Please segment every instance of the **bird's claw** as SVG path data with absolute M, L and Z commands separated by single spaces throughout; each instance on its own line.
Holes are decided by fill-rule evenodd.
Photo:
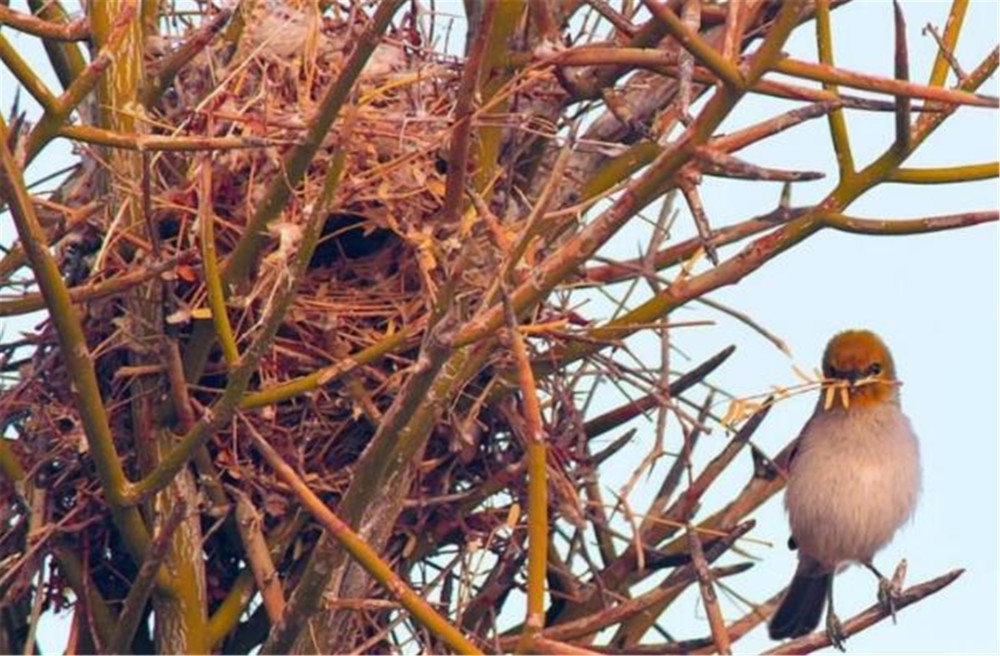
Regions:
M 894 624 L 896 624 L 896 615 L 897 601 L 902 594 L 901 586 L 894 582 L 883 577 L 879 579 L 878 594 L 878 601 L 883 610 L 891 616 Z
M 846 651 L 845 643 L 847 636 L 839 619 L 836 614 L 831 611 L 827 613 L 826 620 L 826 633 L 831 645 L 842 652 Z

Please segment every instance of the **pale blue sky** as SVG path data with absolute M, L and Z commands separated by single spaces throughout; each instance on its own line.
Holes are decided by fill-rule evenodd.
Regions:
M 850 653 L 996 652 L 997 648 L 997 378 L 998 300 L 997 227 L 993 225 L 916 237 L 875 238 L 833 233 L 820 234 L 714 298 L 749 313 L 788 343 L 800 368 L 812 370 L 828 337 L 840 329 L 861 326 L 880 332 L 892 349 L 904 384 L 901 400 L 921 439 L 924 474 L 923 496 L 914 521 L 876 561 L 885 572 L 906 556 L 910 583 L 932 578 L 954 567 L 966 567 L 966 574 L 945 591 L 901 612 L 898 627 L 886 622 L 848 641 Z M 717 326 L 678 330 L 674 340 L 696 363 L 732 342 L 740 348 L 711 380 L 734 394 L 749 395 L 796 382 L 789 359 L 742 325 L 701 306 L 691 305 L 675 313 L 672 320 L 715 319 Z M 993 180 L 958 186 L 885 185 L 850 207 L 851 214 L 870 217 L 908 217 L 997 208 L 997 183 Z M 857 0 L 833 14 L 835 53 L 838 65 L 884 75 L 892 73 L 891 4 L 880 0 Z M 821 198 L 834 182 L 835 170 L 826 124 L 818 119 L 740 153 L 755 164 L 826 171 L 829 179 L 795 185 L 793 201 L 799 205 Z M 923 146 L 909 164 L 924 166 L 997 161 L 997 112 L 964 108 Z M 774 542 L 774 549 L 744 545 L 762 560 L 749 572 L 729 581 L 744 596 L 761 601 L 786 583 L 794 567 L 794 554 L 786 550 L 787 525 L 777 498 L 757 513 L 754 537 Z M 713 225 L 720 226 L 775 207 L 779 184 L 724 182 L 707 177 L 701 193 Z M 907 20 L 913 80 L 925 81 L 936 48 L 920 31 L 927 22 L 942 24 L 950 3 L 936 1 L 902 2 Z M 964 68 L 971 69 L 997 44 L 997 7 L 992 1 L 972 1 L 957 54 Z M 760 447 L 773 453 L 795 435 L 813 409 L 813 397 L 785 401 L 775 408 L 755 438 Z M 863 164 L 888 144 L 893 132 L 893 116 L 848 112 L 856 162 Z M 837 579 L 837 605 L 843 618 L 873 602 L 876 584 L 867 572 L 851 570 Z M 697 596 L 692 592 L 676 603 L 663 623 L 680 637 L 704 636 L 707 627 Z M 614 460 L 604 485 L 616 490 L 654 438 L 652 424 L 636 422 L 641 430 L 629 448 Z M 750 97 L 721 129 L 728 131 L 756 122 L 791 105 Z M 634 221 L 602 253 L 611 257 L 632 257 L 648 237 L 648 228 Z M 750 467 L 748 453 L 704 503 L 711 510 L 744 483 Z M 806 60 L 816 57 L 812 23 L 796 31 L 785 50 Z M 60 142 L 32 167 L 29 180 L 66 165 L 67 146 Z M 725 436 L 718 429 L 699 446 L 699 463 L 719 452 Z M 54 622 L 42 641 L 53 652 L 65 645 L 65 623 Z M 744 654 L 767 648 L 772 644 L 761 629 L 737 645 Z M 650 335 L 640 335 L 629 342 L 636 351 L 656 359 L 659 347 Z M 643 509 L 659 483 L 655 478 L 635 492 L 634 507 Z M 683 211 L 672 236 L 679 240 L 692 234 L 690 219 Z M 0 78 L 0 108 L 9 108 L 15 85 Z M 745 609 L 723 595 L 722 611 L 729 620 L 742 615 Z M 8 243 L 13 232 L 8 217 L 0 217 L 0 242 Z M 620 402 L 610 389 L 593 412 Z M 594 317 L 610 311 L 595 300 L 586 309 Z M 5 322 L 5 334 L 38 320 Z M 673 366 L 686 369 L 683 359 L 675 354 Z M 997 94 L 995 79 L 983 91 Z M 723 258 L 736 251 L 723 248 Z

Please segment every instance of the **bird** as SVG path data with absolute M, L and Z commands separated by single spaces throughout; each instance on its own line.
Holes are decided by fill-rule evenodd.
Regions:
M 815 630 L 827 605 L 826 632 L 831 644 L 843 652 L 846 635 L 833 606 L 833 580 L 836 574 L 852 564 L 862 564 L 878 578 L 878 602 L 895 619 L 895 606 L 900 586 L 887 580 L 872 563 L 875 556 L 911 518 L 921 490 L 921 470 L 918 441 L 909 420 L 901 408 L 897 370 L 890 351 L 881 338 L 869 330 L 846 330 L 831 337 L 824 351 L 822 369 L 824 381 L 816 408 L 794 444 L 787 469 L 787 485 L 784 500 L 791 531 L 789 546 L 798 550 L 798 565 L 790 585 L 767 625 L 773 640 L 799 637 Z

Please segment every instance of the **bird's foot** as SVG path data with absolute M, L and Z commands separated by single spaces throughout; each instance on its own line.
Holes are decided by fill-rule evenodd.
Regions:
M 896 624 L 896 617 L 897 601 L 900 597 L 902 593 L 901 586 L 894 581 L 881 577 L 878 584 L 878 601 L 884 612 L 891 616 L 894 624 Z
M 826 616 L 826 633 L 831 645 L 842 652 L 846 652 L 845 642 L 848 637 L 844 630 L 840 620 L 834 612 L 829 611 Z

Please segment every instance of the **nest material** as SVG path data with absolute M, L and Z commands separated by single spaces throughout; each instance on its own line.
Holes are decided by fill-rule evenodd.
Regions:
M 685 396 L 733 353 L 732 346 L 679 376 L 668 367 L 665 350 L 657 372 L 623 340 L 642 328 L 657 328 L 664 350 L 671 345 L 664 312 L 747 275 L 820 226 L 893 234 L 957 228 L 996 219 L 988 212 L 888 223 L 830 214 L 830 204 L 778 210 L 712 231 L 696 186 L 702 173 L 763 181 L 818 180 L 819 172 L 775 170 L 740 161 L 729 154 L 841 106 L 899 113 L 907 122 L 912 103 L 882 101 L 770 80 L 769 93 L 815 102 L 728 135 L 701 134 L 735 96 L 720 88 L 675 143 L 696 147 L 693 154 L 653 146 L 687 120 L 695 97 L 715 88 L 693 68 L 696 59 L 723 80 L 739 73 L 685 54 L 682 31 L 668 14 L 639 27 L 601 3 L 568 3 L 600 14 L 634 45 L 665 36 L 653 61 L 600 38 L 587 19 L 574 37 L 567 25 L 551 25 L 545 3 L 531 3 L 528 22 L 488 33 L 508 40 L 516 73 L 493 61 L 477 87 L 472 82 L 482 60 L 474 42 L 462 67 L 426 49 L 412 13 L 379 46 L 301 184 L 269 227 L 265 249 L 248 280 L 229 290 L 227 315 L 244 355 L 281 295 L 335 151 L 345 154 L 346 169 L 309 268 L 266 356 L 253 364 L 252 392 L 336 365 L 396 332 L 411 339 L 295 398 L 238 413 L 150 505 L 139 506 L 156 536 L 177 525 L 166 564 L 205 582 L 213 624 L 226 594 L 242 613 L 257 582 L 264 602 L 226 635 L 225 653 L 246 653 L 264 640 L 277 591 L 254 555 L 269 550 L 291 598 L 311 597 L 277 626 L 311 618 L 279 638 L 340 651 L 396 651 L 397 606 L 356 567 L 330 568 L 342 552 L 314 548 L 321 530 L 259 457 L 268 443 L 430 601 L 489 648 L 521 649 L 520 636 L 499 634 L 517 599 L 527 542 L 552 592 L 545 625 L 586 643 L 615 620 L 614 648 L 634 646 L 681 589 L 698 579 L 713 636 L 657 646 L 654 651 L 726 650 L 731 637 L 759 623 L 767 603 L 725 628 L 711 580 L 742 573 L 750 563 L 708 568 L 754 526 L 741 520 L 781 488 L 794 442 L 772 457 L 750 442 L 773 400 L 736 399 L 721 419 L 713 418 L 713 396 L 698 404 Z M 147 42 L 152 73 L 191 43 L 207 44 L 171 81 L 152 111 L 120 107 L 159 139 L 237 137 L 251 148 L 200 153 L 145 150 L 142 155 L 81 145 L 77 169 L 50 198 L 32 197 L 73 293 L 92 294 L 96 283 L 169 268 L 173 274 L 78 304 L 118 455 L 130 480 L 144 480 L 155 451 L 174 447 L 171 432 L 208 418 L 229 375 L 241 390 L 248 371 L 231 352 L 195 358 L 188 379 L 167 367 L 173 347 L 193 351 L 197 332 L 211 334 L 200 228 L 210 213 L 220 262 L 245 238 L 270 185 L 286 176 L 282 163 L 309 126 L 321 98 L 340 78 L 365 19 L 359 3 L 340 3 L 323 19 L 312 0 L 241 2 L 242 37 L 217 35 L 222 19 Z M 109 516 L 65 361 L 51 322 L 20 340 L 0 344 L 0 371 L 20 370 L 16 384 L 0 391 L 0 651 L 25 637 L 33 614 L 71 604 L 80 620 L 127 616 L 123 599 L 142 577 Z M 498 326 L 497 260 L 542 262 L 540 277 L 515 268 L 518 301 L 567 282 L 656 192 L 671 184 L 683 192 L 699 236 L 661 248 L 672 222 L 667 201 L 644 256 L 585 269 L 581 280 L 600 287 L 642 279 L 667 293 L 595 329 L 572 333 L 565 326 L 586 324 L 561 291 L 536 304 L 524 333 L 541 349 L 537 395 L 522 342 L 501 329 L 444 361 L 442 331 L 427 328 L 444 288 L 467 339 Z M 758 35 L 779 43 L 813 5 L 764 0 L 752 3 L 670 3 L 712 48 L 744 50 Z M 606 514 L 598 473 L 602 463 L 629 444 L 634 428 L 592 454 L 593 441 L 653 408 L 661 408 L 656 439 Z M 474 182 L 474 222 L 445 206 L 449 142 L 462 124 L 501 140 L 480 140 L 495 172 L 455 165 Z M 362 453 L 379 437 L 400 435 L 397 409 L 412 400 L 435 371 L 432 418 L 390 467 Z M 640 524 L 630 509 L 630 495 L 668 451 L 663 441 L 668 411 L 676 416 L 682 446 Z M 841 178 L 833 193 L 838 208 L 898 172 L 908 152 L 898 139 L 876 162 L 881 173 Z M 701 499 L 742 451 L 752 457 L 752 478 L 732 500 L 711 516 L 700 511 Z M 713 423 L 729 427 L 744 420 L 732 439 L 678 495 L 696 440 Z M 644 395 L 586 421 L 581 389 L 589 377 Z M 547 527 L 533 511 L 524 522 L 526 460 L 548 487 Z M 942 120 L 955 108 L 932 99 L 979 105 L 996 101 L 906 84 Z M 94 105 L 77 107 L 81 122 L 63 134 L 93 144 L 135 137 L 93 130 Z M 706 272 L 692 274 L 698 253 L 753 238 L 739 255 Z M 13 252 L 0 259 L 0 286 L 21 290 L 36 283 L 17 277 L 24 258 Z M 611 207 L 573 235 L 581 205 L 620 191 Z M 27 119 L 23 114 L 8 121 L 10 150 L 26 158 Z M 846 87 L 884 92 L 888 81 L 837 70 Z M 901 607 L 950 584 L 959 570 L 907 591 Z M 440 635 L 410 624 L 404 627 L 426 652 L 441 652 Z M 961 85 L 973 90 L 995 71 L 996 50 Z M 546 459 L 524 458 L 523 438 L 545 434 Z M 521 407 L 502 388 L 515 350 Z M 170 636 L 178 614 L 155 609 L 156 638 Z M 43 305 L 37 295 L 18 296 L 2 308 L 6 315 Z M 552 136 L 575 133 L 584 120 L 587 128 L 564 159 Z M 568 59 L 540 68 L 533 64 L 560 49 L 564 37 Z M 633 597 L 628 590 L 670 569 L 658 586 Z M 897 67 L 906 57 L 902 15 L 897 13 Z M 775 343 L 784 345 L 750 319 L 713 302 Z M 636 70 L 617 55 L 639 55 L 656 69 Z M 533 648 L 577 649 L 539 634 Z M 151 654 L 149 634 L 140 630 L 131 647 Z M 528 597 L 542 603 L 544 585 L 531 576 Z M 679 267 L 669 288 L 652 271 Z M 161 20 L 175 29 L 185 14 L 172 9 Z M 810 79 L 808 64 L 786 57 L 801 78 Z M 177 546 L 200 545 L 196 565 Z M 34 574 L 47 565 L 52 569 L 34 591 Z M 616 64 L 581 64 L 605 53 Z M 695 514 L 707 517 L 700 530 L 690 530 Z M 137 215 L 126 210 L 139 197 L 145 202 Z M 587 554 L 593 536 L 602 562 Z M 626 358 L 600 352 L 613 343 Z M 546 226 L 525 223 L 537 210 Z M 201 609 L 200 588 L 186 600 Z M 629 305 L 630 284 L 615 309 Z M 17 183 L 5 159 L 5 183 Z M 465 6 L 474 25 L 479 4 Z M 480 109 L 463 123 L 466 104 Z M 529 400 L 544 401 L 545 418 Z M 614 542 L 632 536 L 621 553 Z
M 261 363 L 251 388 L 262 388 L 316 371 L 426 318 L 435 291 L 449 273 L 442 266 L 459 249 L 480 249 L 486 237 L 468 233 L 467 226 L 435 224 L 444 194 L 447 146 L 461 66 L 415 46 L 399 34 L 383 40 L 366 67 L 353 100 L 357 107 L 350 138 L 342 139 L 343 120 L 331 131 L 294 198 L 270 230 L 270 246 L 247 286 L 229 298 L 230 317 L 241 347 L 249 343 L 300 240 L 302 226 L 318 196 L 334 148 L 345 148 L 348 165 L 309 271 L 269 353 Z M 262 137 L 280 145 L 211 153 L 212 199 L 219 260 L 229 254 L 274 176 L 282 176 L 282 156 L 301 138 L 322 93 L 335 81 L 360 27 L 344 18 L 315 16 L 287 6 L 280 12 L 267 11 L 248 23 L 236 53 L 222 39 L 184 68 L 149 123 L 153 134 Z M 22 366 L 20 383 L 3 391 L 0 420 L 19 437 L 10 443 L 33 479 L 47 490 L 44 514 L 61 529 L 59 537 L 92 564 L 91 574 L 106 600 L 123 599 L 135 571 L 107 514 L 51 324 L 40 325 L 35 353 Z M 417 354 L 416 348 L 383 359 L 313 393 L 244 415 L 333 507 L 351 479 L 351 467 L 366 446 L 381 413 L 390 406 Z M 89 345 L 93 352 L 116 445 L 133 480 L 141 477 L 130 400 L 140 379 L 155 380 L 155 404 L 167 397 L 162 368 L 137 366 L 134 355 L 156 362 L 156 345 L 143 342 L 136 308 L 117 296 L 80 307 Z M 411 497 L 430 500 L 466 492 L 522 456 L 496 409 L 477 407 L 478 413 L 447 412 L 435 429 Z M 106 204 L 104 152 L 82 145 L 80 166 L 53 196 L 64 206 L 102 205 L 60 250 L 61 263 L 71 285 L 97 280 L 132 266 L 116 209 Z M 162 152 L 150 157 L 152 216 L 164 257 L 197 250 L 198 173 L 202 155 Z M 238 423 L 216 436 L 208 448 L 224 484 L 242 489 L 263 510 L 268 530 L 288 523 L 293 505 L 287 490 L 257 458 Z M 504 519 L 489 513 L 441 522 L 450 507 L 432 504 L 403 513 L 396 533 L 413 536 L 433 525 L 437 539 L 463 541 L 488 534 Z M 194 321 L 205 316 L 206 291 L 195 266 L 179 265 L 165 320 L 183 342 Z M 213 527 L 211 503 L 204 499 L 209 600 L 217 603 L 231 588 L 240 560 L 239 548 Z M 495 279 L 489 262 L 475 259 L 463 274 L 457 296 L 471 305 Z M 217 351 L 194 389 L 195 402 L 208 406 L 225 383 L 225 365 Z M 69 603 L 64 579 L 58 575 L 50 580 L 50 593 L 57 606 Z M 319 533 L 305 527 L 288 557 L 299 557 Z M 0 485 L 3 507 L 13 506 L 16 491 Z M 292 57 L 288 43 L 298 52 L 305 42 L 306 57 Z M 139 181 L 114 180 L 111 184 L 126 187 Z

